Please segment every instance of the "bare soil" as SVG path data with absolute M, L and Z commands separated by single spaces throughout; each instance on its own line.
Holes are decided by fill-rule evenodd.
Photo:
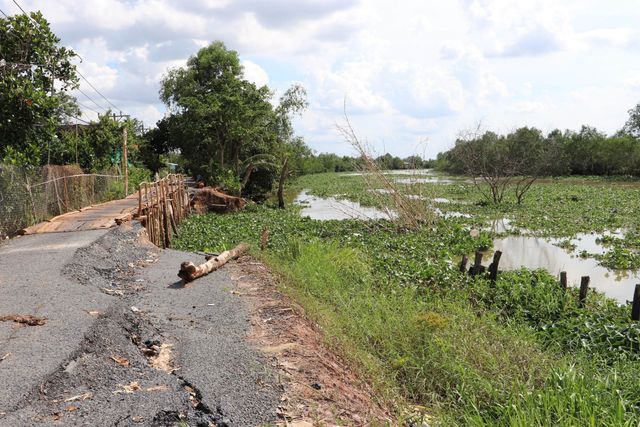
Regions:
M 277 277 L 263 264 L 247 255 L 226 267 L 229 276 L 235 283 L 235 288 L 248 303 L 251 317 L 251 330 L 249 338 L 268 358 L 273 367 L 280 376 L 284 390 L 278 410 L 279 425 L 297 426 L 354 425 L 397 425 L 391 411 L 375 398 L 376 394 L 370 385 L 358 378 L 354 371 L 345 360 L 326 344 L 323 332 L 305 316 L 304 309 L 277 290 Z

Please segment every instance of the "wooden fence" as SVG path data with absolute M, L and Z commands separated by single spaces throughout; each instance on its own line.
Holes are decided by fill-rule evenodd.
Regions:
M 481 264 L 483 256 L 483 252 L 476 251 L 473 265 L 467 270 L 468 258 L 466 255 L 463 256 L 459 265 L 460 272 L 475 276 L 483 274 L 488 274 L 489 278 L 494 285 L 496 281 L 499 271 L 498 267 L 502 255 L 502 251 L 495 251 L 492 262 L 488 268 Z M 631 317 L 631 321 L 640 321 L 640 283 L 635 286 L 632 304 Z M 583 307 L 585 305 L 590 283 L 590 276 L 582 276 L 579 290 L 578 301 L 579 306 Z M 559 286 L 566 292 L 568 284 L 566 272 L 561 272 Z
M 186 188 L 185 175 L 171 174 L 155 182 L 144 182 L 139 185 L 138 198 L 138 217 L 146 229 L 150 240 L 158 247 L 166 248 L 170 246 L 173 234 L 177 235 L 178 231 L 177 227 L 183 219 L 187 217 L 190 211 L 189 200 Z

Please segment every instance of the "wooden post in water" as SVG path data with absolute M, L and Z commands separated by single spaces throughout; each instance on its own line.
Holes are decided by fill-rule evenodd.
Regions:
M 467 268 L 468 258 L 466 255 L 463 255 L 459 266 L 459 269 L 461 273 L 465 273 Z
M 493 260 L 488 269 L 491 282 L 495 284 L 497 280 L 498 270 L 500 260 L 502 253 L 501 251 L 495 251 L 493 258 Z
M 634 292 L 632 307 L 631 320 L 636 321 L 640 320 L 640 284 L 636 284 Z
M 579 294 L 579 306 L 583 308 L 585 304 L 589 286 L 590 279 L 589 276 L 584 276 L 581 278 L 581 282 Z
M 563 272 L 560 273 L 560 285 L 563 291 L 566 293 L 567 287 L 567 273 L 563 271 Z
M 470 272 L 471 276 L 475 276 L 481 273 L 482 271 L 482 267 L 481 263 L 483 254 L 480 251 L 476 251 L 475 254 L 474 265 L 471 267 Z

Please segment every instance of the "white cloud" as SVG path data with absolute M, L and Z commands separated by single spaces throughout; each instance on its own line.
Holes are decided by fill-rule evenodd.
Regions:
M 64 44 L 72 47 L 83 57 L 78 67 L 100 91 L 125 112 L 136 115 L 152 126 L 165 112 L 158 98 L 159 82 L 168 68 L 183 66 L 188 57 L 213 40 L 222 40 L 241 55 L 246 78 L 258 84 L 268 84 L 279 94 L 294 81 L 299 81 L 308 89 L 310 106 L 306 115 L 295 121 L 298 130 L 315 150 L 349 153 L 333 125 L 342 121 L 344 98 L 360 137 L 401 155 L 413 153 L 416 145 L 428 138 L 427 154 L 433 156 L 453 143 L 458 132 L 480 121 L 501 131 L 520 125 L 534 125 L 545 129 L 574 127 L 586 122 L 609 132 L 616 130 L 626 118 L 626 111 L 640 100 L 640 33 L 636 26 L 640 13 L 634 0 L 615 0 L 606 4 L 598 0 L 451 0 L 406 0 L 398 3 L 381 0 L 196 0 L 188 2 L 176 0 L 56 0 L 22 0 L 27 10 L 41 9 Z M 11 0 L 0 0 L 0 8 L 7 13 L 19 12 Z M 82 81 L 81 88 L 100 104 L 107 104 Z M 98 108 L 80 94 L 77 98 L 89 107 Z
M 242 63 L 244 70 L 244 75 L 245 79 L 255 84 L 259 87 L 269 84 L 269 77 L 266 71 L 259 65 L 249 60 L 243 60 Z

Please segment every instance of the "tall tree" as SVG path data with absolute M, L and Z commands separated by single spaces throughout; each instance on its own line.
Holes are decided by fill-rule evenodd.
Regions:
M 624 132 L 636 138 L 640 138 L 640 103 L 633 108 L 628 111 L 628 118 L 623 128 Z
M 174 114 L 173 134 L 180 134 L 180 140 L 177 144 L 193 172 L 214 179 L 228 169 L 232 169 L 234 173 L 238 173 L 240 162 L 240 153 L 249 140 L 255 140 L 258 130 L 266 121 L 260 116 L 271 113 L 272 108 L 269 103 L 270 93 L 267 87 L 258 88 L 253 84 L 243 79 L 243 71 L 237 52 L 227 49 L 223 43 L 218 41 L 202 49 L 194 56 L 189 59 L 185 68 L 171 69 L 163 79 L 160 94 L 162 99 Z
M 50 145 L 60 124 L 65 121 L 65 114 L 71 111 L 78 111 L 74 100 L 68 97 L 65 92 L 77 87 L 78 82 L 75 67 L 70 60 L 76 55 L 73 51 L 59 45 L 60 40 L 51 30 L 49 25 L 40 12 L 33 12 L 29 16 L 22 14 L 0 20 L 0 158 L 14 163 L 35 165 L 47 160 Z

